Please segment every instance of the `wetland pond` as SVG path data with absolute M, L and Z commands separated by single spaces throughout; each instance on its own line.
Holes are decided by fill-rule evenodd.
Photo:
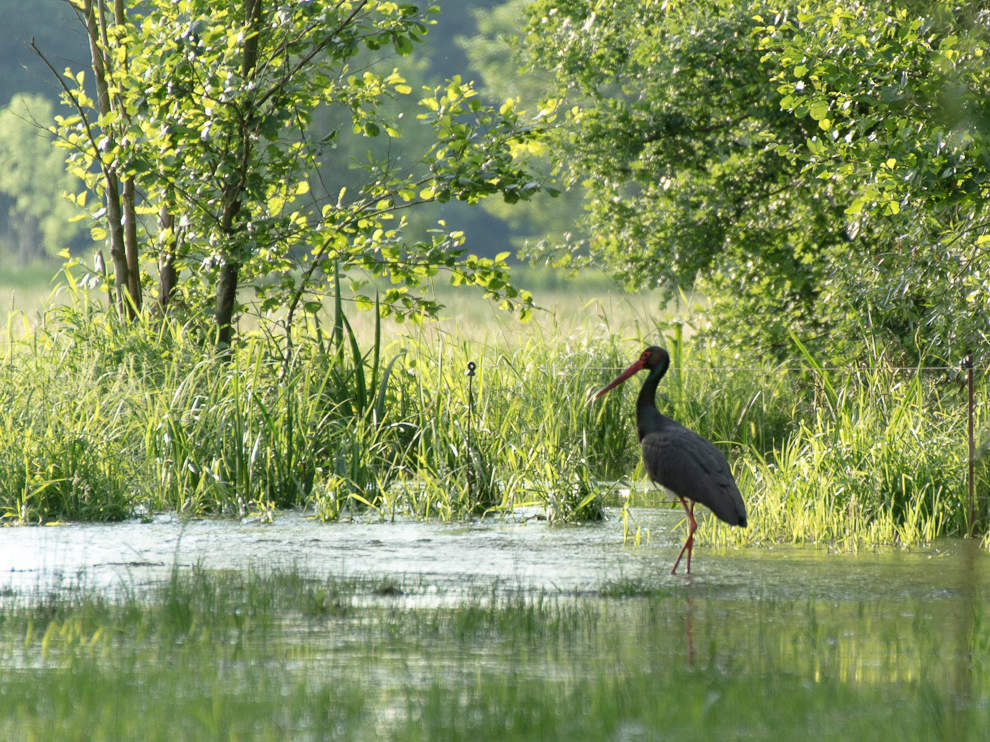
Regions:
M 948 541 L 923 550 L 841 553 L 809 547 L 771 546 L 716 551 L 698 544 L 690 577 L 668 574 L 683 538 L 683 514 L 669 509 L 632 509 L 635 520 L 652 538 L 635 546 L 623 542 L 623 520 L 616 508 L 603 523 L 560 527 L 527 517 L 449 524 L 419 521 L 318 523 L 297 513 L 278 513 L 272 523 L 156 517 L 147 522 L 6 528 L 0 534 L 0 740 L 327 739 L 620 740 L 805 739 L 990 739 L 990 558 L 964 541 Z

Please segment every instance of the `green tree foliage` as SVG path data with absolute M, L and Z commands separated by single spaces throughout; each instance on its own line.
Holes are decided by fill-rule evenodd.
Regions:
M 298 308 L 315 312 L 336 266 L 390 279 L 392 287 L 381 297 L 384 311 L 408 316 L 437 309 L 413 290 L 422 279 L 447 269 L 454 283 L 476 284 L 507 306 L 527 312 L 531 297 L 508 284 L 504 254 L 485 260 L 465 253 L 462 233 L 440 224 L 426 239 L 405 240 L 405 211 L 423 204 L 456 200 L 472 203 L 498 193 L 509 203 L 531 197 L 540 187 L 515 161 L 512 150 L 536 132 L 512 107 L 493 108 L 482 104 L 471 86 L 458 78 L 418 91 L 419 112 L 412 121 L 387 117 L 386 100 L 415 94 L 399 67 L 383 69 L 354 63 L 360 50 L 386 50 L 404 57 L 425 37 L 432 15 L 389 1 L 275 3 L 262 0 L 143 2 L 126 16 L 120 0 L 109 17 L 89 0 L 79 0 L 95 44 L 96 102 L 87 95 L 84 73 L 68 74 L 64 97 L 76 114 L 57 119 L 57 129 L 70 153 L 72 171 L 110 203 L 110 174 L 122 179 L 124 212 L 128 179 L 142 198 L 136 209 L 150 219 L 137 234 L 144 251 L 138 271 L 147 278 L 149 264 L 174 271 L 172 286 L 158 290 L 162 304 L 177 290 L 186 306 L 204 314 L 211 305 L 218 344 L 230 342 L 240 290 L 247 285 L 260 293 L 262 309 L 287 314 L 289 327 Z M 429 146 L 417 154 L 375 156 L 369 147 L 361 186 L 351 189 L 313 177 L 330 153 L 340 131 L 313 125 L 317 113 L 329 110 L 337 114 L 323 118 L 371 140 L 402 137 L 401 124 L 430 130 Z M 114 261 L 118 274 L 136 267 L 117 250 Z M 93 218 L 113 221 L 111 208 L 99 208 Z M 110 238 L 118 225 L 109 222 L 104 228 Z M 371 298 L 358 295 L 358 302 L 371 305 Z
M 766 23 L 755 31 L 784 109 L 797 118 L 813 121 L 819 130 L 801 148 L 783 153 L 801 167 L 800 178 L 816 180 L 825 189 L 845 193 L 843 217 L 851 248 L 842 255 L 846 263 L 823 283 L 822 302 L 841 309 L 832 320 L 839 338 L 855 337 L 865 320 L 857 309 L 869 310 L 869 319 L 884 331 L 883 339 L 905 351 L 914 343 L 947 359 L 957 358 L 985 339 L 990 302 L 990 97 L 990 12 L 977 4 L 936 1 L 893 6 L 882 3 L 805 4 L 790 16 L 757 17 Z
M 52 104 L 44 97 L 28 94 L 16 94 L 0 112 L 0 192 L 9 198 L 7 238 L 22 262 L 45 257 L 55 257 L 81 234 L 81 225 L 69 221 L 81 212 L 65 198 L 65 194 L 75 187 L 74 179 L 65 172 L 65 153 L 52 146 L 52 136 L 47 130 L 54 113 Z
M 899 356 L 934 353 L 951 358 L 983 333 L 988 293 L 984 290 L 988 158 L 986 117 L 988 74 L 982 55 L 989 34 L 986 12 L 960 12 L 953 4 L 936 0 L 897 9 L 883 2 L 805 2 L 789 9 L 761 1 L 593 3 L 580 0 L 541 0 L 530 7 L 527 45 L 533 61 L 552 71 L 567 96 L 565 124 L 552 142 L 563 176 L 587 189 L 589 243 L 557 249 L 601 262 L 632 286 L 698 287 L 711 299 L 712 332 L 732 342 L 782 355 L 792 351 L 791 333 L 831 353 L 855 354 L 865 332 Z

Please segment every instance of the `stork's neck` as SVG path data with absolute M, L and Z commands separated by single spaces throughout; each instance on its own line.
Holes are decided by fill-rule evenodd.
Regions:
M 655 399 L 656 390 L 660 381 L 665 374 L 669 366 L 669 361 L 662 363 L 650 371 L 641 388 L 637 400 L 637 424 L 639 439 L 652 432 L 659 430 L 662 424 L 663 417 L 656 408 Z

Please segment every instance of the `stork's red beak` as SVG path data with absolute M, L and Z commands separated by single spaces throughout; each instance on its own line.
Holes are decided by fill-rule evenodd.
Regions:
M 644 358 L 641 357 L 631 365 L 614 380 L 603 389 L 596 393 L 595 399 L 600 398 L 604 394 L 622 383 L 639 371 L 644 368 Z

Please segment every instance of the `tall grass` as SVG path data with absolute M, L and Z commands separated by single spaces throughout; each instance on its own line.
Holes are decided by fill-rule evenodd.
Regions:
M 664 412 L 717 443 L 727 452 L 748 504 L 751 527 L 744 532 L 706 521 L 698 538 L 715 542 L 808 541 L 858 545 L 923 542 L 966 531 L 964 409 L 956 389 L 941 375 L 895 371 L 882 363 L 839 376 L 807 357 L 802 369 L 722 356 L 719 350 L 686 338 L 676 317 L 614 332 L 603 315 L 569 331 L 553 321 L 479 340 L 477 328 L 460 336 L 420 328 L 396 337 L 376 319 L 366 331 L 353 329 L 339 301 L 326 326 L 313 318 L 296 329 L 293 354 L 287 363 L 281 347 L 265 333 L 245 333 L 230 358 L 216 359 L 192 329 L 152 318 L 127 325 L 79 292 L 72 302 L 44 314 L 38 328 L 20 339 L 11 335 L 0 368 L 0 519 L 24 523 L 68 519 L 115 519 L 157 511 L 273 517 L 279 508 L 305 508 L 327 521 L 355 511 L 388 519 L 399 512 L 446 519 L 487 516 L 530 504 L 543 508 L 548 518 L 562 522 L 602 518 L 607 504 L 618 504 L 615 484 L 630 475 L 642 482 L 634 418 L 635 381 L 592 404 L 590 397 L 649 344 L 661 342 L 671 351 L 673 366 L 660 386 L 657 403 Z M 979 466 L 978 491 L 988 492 L 986 466 Z M 976 525 L 986 529 L 985 506 Z
M 926 388 L 922 375 L 875 368 L 857 375 L 829 394 L 827 403 L 802 420 L 785 442 L 768 456 L 751 455 L 745 459 L 743 477 L 750 489 L 759 493 L 750 538 L 761 540 L 820 541 L 853 547 L 881 543 L 927 543 L 943 535 L 967 533 L 966 470 L 967 466 L 964 410 L 958 394 Z M 988 480 L 983 472 L 977 486 L 985 493 Z

